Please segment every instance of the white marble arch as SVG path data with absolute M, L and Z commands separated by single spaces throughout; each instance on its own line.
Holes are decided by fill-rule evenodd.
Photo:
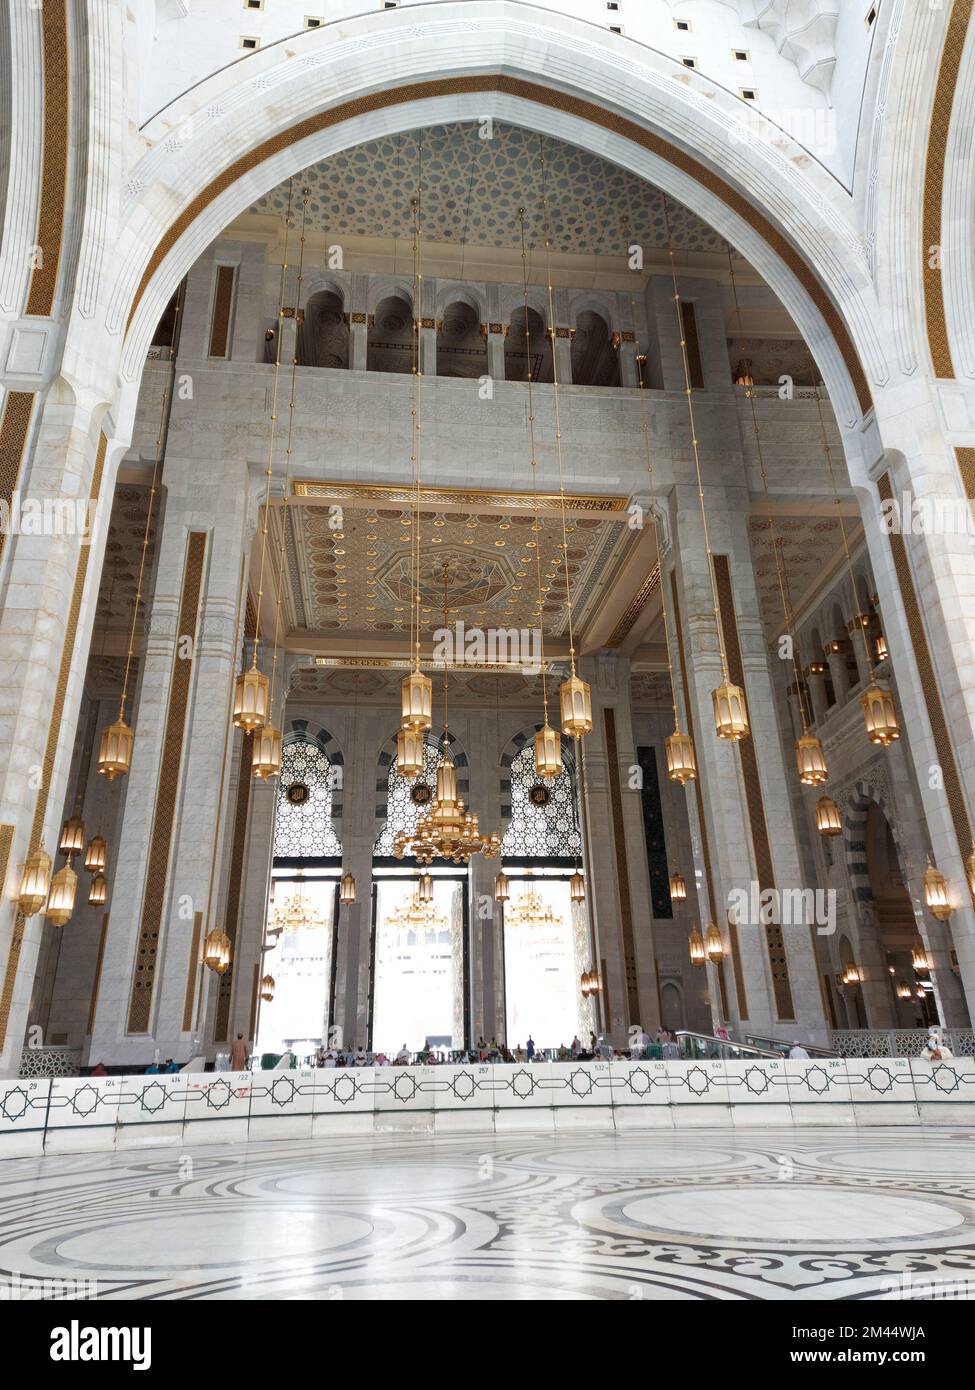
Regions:
M 613 109 L 693 154 L 734 186 L 803 254 L 844 318 L 869 377 L 883 380 L 887 369 L 874 325 L 877 317 L 866 259 L 852 219 L 853 204 L 839 183 L 782 132 L 768 125 L 768 140 L 755 141 L 755 114 L 739 98 L 703 78 L 691 85 L 675 83 L 672 64 L 648 48 L 621 52 L 611 35 L 579 21 L 508 0 L 470 0 L 353 19 L 337 34 L 314 30 L 248 58 L 246 78 L 232 65 L 179 98 L 140 132 L 146 152 L 129 173 L 122 197 L 112 259 L 103 262 L 98 311 L 89 322 L 73 324 L 66 347 L 67 371 L 78 371 L 99 337 L 99 357 L 120 364 L 120 383 L 105 383 L 109 395 L 136 391 L 147 343 L 173 287 L 212 239 L 256 198 L 303 166 L 384 133 L 455 120 L 492 116 L 564 139 L 632 169 L 680 200 L 729 238 L 768 280 L 796 320 L 815 352 L 840 420 L 849 430 L 858 425 L 861 415 L 846 366 L 822 317 L 791 271 L 756 231 L 713 193 L 654 153 L 563 109 L 494 90 L 405 99 L 288 144 L 231 182 L 205 207 L 195 201 L 212 178 L 270 138 L 284 135 L 300 121 L 359 95 L 428 79 L 501 72 Z M 154 247 L 178 217 L 186 225 L 152 276 L 129 323 L 131 307 Z M 128 419 L 132 408 L 119 405 L 117 419 Z

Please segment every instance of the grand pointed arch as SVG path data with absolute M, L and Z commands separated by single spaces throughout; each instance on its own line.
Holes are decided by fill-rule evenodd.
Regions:
M 147 151 L 129 173 L 115 255 L 103 265 L 104 328 L 117 340 L 122 393 L 136 389 L 150 336 L 174 287 L 209 243 L 257 198 L 300 169 L 383 134 L 456 120 L 501 120 L 567 141 L 634 171 L 709 222 L 747 257 L 787 307 L 816 356 L 841 426 L 853 432 L 872 408 L 870 381 L 886 378 L 867 263 L 852 227 L 850 194 L 812 156 L 732 93 L 696 73 L 691 83 L 669 56 L 627 42 L 593 25 L 512 0 L 471 0 L 412 7 L 398 15 L 368 16 L 305 33 L 256 53 L 196 85 L 151 120 L 141 133 Z

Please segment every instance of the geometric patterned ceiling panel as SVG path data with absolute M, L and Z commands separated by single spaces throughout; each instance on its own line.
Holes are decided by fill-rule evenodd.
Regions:
M 787 603 L 794 611 L 808 601 L 842 552 L 842 538 L 838 519 L 822 516 L 807 517 L 780 515 L 774 517 L 774 533 L 778 546 L 780 565 L 776 565 L 768 516 L 754 515 L 749 520 L 750 539 L 762 615 L 769 642 L 773 642 L 784 632 L 783 586 Z M 847 537 L 852 541 L 854 526 L 847 520 Z M 783 587 L 778 580 L 781 571 Z
M 609 505 L 591 515 L 575 513 L 567 517 L 567 553 L 563 562 L 561 515 L 543 512 L 535 529 L 535 512 L 526 508 L 524 495 L 476 494 L 440 488 L 420 510 L 420 602 L 423 631 L 442 627 L 445 589 L 450 624 L 460 620 L 470 627 L 532 628 L 536 623 L 538 600 L 536 550 L 541 569 L 541 608 L 544 633 L 559 637 L 567 632 L 566 568 L 571 586 L 574 619 L 581 634 L 637 533 L 622 522 L 626 498 L 599 499 Z M 388 500 L 356 496 L 354 484 L 342 500 L 341 529 L 336 529 L 330 506 L 305 504 L 300 496 L 272 510 L 271 529 L 276 547 L 287 514 L 288 600 L 290 626 L 296 630 L 354 637 L 409 635 L 411 612 L 411 562 L 413 523 L 409 501 L 393 489 Z
M 502 247 L 520 246 L 518 208 L 525 206 L 528 245 L 540 245 L 544 238 L 543 197 L 547 196 L 552 248 L 562 253 L 619 255 L 632 241 L 656 249 L 668 245 L 660 192 L 630 172 L 571 144 L 496 121 L 490 139 L 481 138 L 479 122 L 459 122 L 396 135 L 387 135 L 335 155 L 295 176 L 295 189 L 308 186 L 307 226 L 336 236 L 411 237 L 413 218 L 411 202 L 417 182 L 418 146 L 422 154 L 422 234 L 424 241 Z M 716 231 L 671 198 L 667 205 L 674 246 L 687 251 L 722 252 L 726 244 Z M 249 211 L 284 216 L 288 206 L 288 185 L 283 183 L 262 197 Z
M 292 674 L 289 699 L 329 703 L 341 706 L 398 706 L 403 670 L 390 669 L 341 667 L 301 667 Z M 506 709 L 516 706 L 534 709 L 542 707 L 542 685 L 540 677 L 527 677 L 515 672 L 466 671 L 462 668 L 451 672 L 449 690 L 450 706 L 473 706 L 485 711 Z M 433 671 L 436 699 L 440 698 L 438 673 Z

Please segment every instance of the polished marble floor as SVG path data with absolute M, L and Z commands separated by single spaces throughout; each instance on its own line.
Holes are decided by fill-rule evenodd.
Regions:
M 11 1159 L 0 1163 L 0 1281 L 13 1281 L 21 1292 L 67 1279 L 100 1298 L 443 1300 L 518 1299 L 806 1299 L 975 1298 L 975 1132 L 946 1130 L 725 1130 L 717 1131 L 435 1136 L 388 1135 Z

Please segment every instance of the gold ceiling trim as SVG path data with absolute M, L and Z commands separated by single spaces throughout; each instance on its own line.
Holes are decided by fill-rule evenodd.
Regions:
M 437 506 L 469 506 L 498 508 L 507 511 L 535 511 L 541 508 L 561 508 L 561 494 L 502 491 L 487 489 L 473 489 L 420 487 L 420 505 Z M 308 480 L 294 480 L 292 496 L 340 501 L 382 502 L 409 505 L 416 500 L 416 489 L 405 485 L 363 484 Z M 581 511 L 616 514 L 626 513 L 630 498 L 617 495 L 565 493 L 565 508 Z
M 929 131 L 924 176 L 921 259 L 927 336 L 935 375 L 937 379 L 953 379 L 955 375 L 947 327 L 940 254 L 934 266 L 930 263 L 935 247 L 939 253 L 942 248 L 942 213 L 946 152 L 954 98 L 967 31 L 972 15 L 974 0 L 954 0 L 949 18 L 940 62 Z
M 306 666 L 295 667 L 294 675 L 303 670 L 328 668 L 395 669 L 413 669 L 413 658 L 405 655 L 401 657 L 371 658 L 316 657 Z M 525 664 L 513 663 L 462 661 L 451 661 L 446 663 L 448 670 L 478 672 L 507 672 L 525 675 L 527 669 Z M 546 661 L 547 670 L 558 664 L 567 665 L 568 656 Z M 444 661 L 438 660 L 435 668 L 441 672 L 444 668 Z
M 618 648 L 629 633 L 652 595 L 659 586 L 662 578 L 659 561 L 646 577 L 642 583 L 613 630 L 606 644 L 609 649 Z
M 823 285 L 798 250 L 728 182 L 681 149 L 625 117 L 586 100 L 532 82 L 498 73 L 434 79 L 372 93 L 343 103 L 305 119 L 261 143 L 229 165 L 189 202 L 163 235 L 150 256 L 134 295 L 127 323 L 128 328 L 155 273 L 186 230 L 217 197 L 265 161 L 321 131 L 372 112 L 441 96 L 495 92 L 520 98 L 559 110 L 626 138 L 657 156 L 701 185 L 753 228 L 792 272 L 812 300 L 830 330 L 848 370 L 861 410 L 865 413 L 873 406 L 868 383 L 854 346 L 841 315 Z

